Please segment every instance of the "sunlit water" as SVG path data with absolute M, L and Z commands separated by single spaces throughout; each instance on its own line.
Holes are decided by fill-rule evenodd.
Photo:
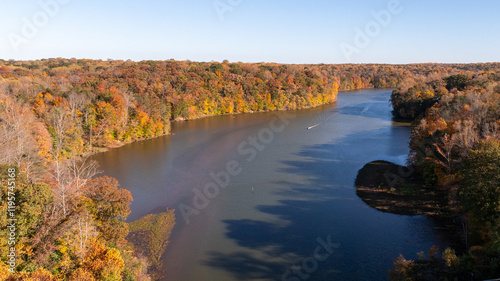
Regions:
M 444 247 L 448 241 L 436 229 L 433 221 L 423 216 L 405 216 L 383 213 L 369 207 L 356 196 L 354 181 L 358 171 L 366 163 L 375 160 L 387 160 L 404 165 L 408 150 L 410 128 L 393 124 L 390 113 L 390 90 L 368 90 L 340 93 L 337 103 L 313 109 L 280 113 L 262 113 L 215 117 L 173 124 L 173 135 L 128 145 L 96 156 L 105 174 L 117 178 L 122 187 L 131 191 L 134 199 L 129 219 L 134 220 L 148 213 L 160 211 L 168 207 L 176 209 L 177 223 L 163 259 L 166 269 L 166 280 L 306 280 L 385 280 L 393 260 L 401 253 L 407 258 L 415 258 L 418 251 L 426 251 L 434 244 Z M 221 178 L 218 188 L 213 176 L 229 169 L 234 174 Z M 202 193 L 207 185 L 208 196 L 195 196 L 195 189 Z M 329 239 L 332 245 L 327 249 L 320 243 Z

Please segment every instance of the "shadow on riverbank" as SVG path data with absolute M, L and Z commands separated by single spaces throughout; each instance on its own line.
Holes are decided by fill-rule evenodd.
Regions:
M 374 161 L 365 165 L 358 173 L 355 184 L 356 186 L 356 193 L 367 205 L 380 211 L 403 215 L 415 215 L 444 216 L 449 213 L 444 194 L 440 194 L 434 187 L 425 186 L 424 181 L 420 175 L 411 168 L 404 167 L 396 164 L 385 161 Z

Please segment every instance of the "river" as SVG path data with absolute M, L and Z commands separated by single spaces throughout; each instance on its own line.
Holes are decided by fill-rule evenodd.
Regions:
M 216 117 L 172 124 L 172 135 L 142 142 L 133 143 L 95 156 L 105 174 L 117 178 L 123 188 L 131 191 L 133 198 L 129 220 L 170 207 L 176 209 L 176 224 L 163 259 L 168 280 L 387 280 L 387 271 L 392 265 L 392 261 L 401 253 L 407 258 L 417 258 L 417 251 L 427 251 L 434 243 L 442 249 L 449 243 L 431 219 L 423 216 L 406 216 L 384 213 L 371 208 L 356 196 L 354 181 L 358 171 L 368 162 L 375 160 L 385 160 L 404 165 L 409 149 L 410 128 L 392 122 L 389 102 L 390 90 L 364 90 L 339 93 L 337 103 L 300 111 L 259 113 Z

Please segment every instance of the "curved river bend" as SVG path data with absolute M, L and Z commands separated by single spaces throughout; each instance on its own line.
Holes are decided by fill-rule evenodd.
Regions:
M 95 156 L 105 174 L 117 178 L 123 188 L 130 190 L 133 196 L 130 220 L 170 207 L 176 209 L 177 223 L 163 259 L 166 269 L 167 280 L 387 280 L 387 269 L 391 267 L 393 259 L 401 253 L 407 258 L 416 258 L 417 251 L 427 251 L 434 243 L 442 249 L 447 243 L 445 236 L 439 232 L 431 219 L 421 216 L 405 216 L 383 213 L 369 207 L 356 196 L 354 181 L 358 170 L 372 160 L 384 160 L 405 164 L 411 128 L 394 124 L 391 120 L 389 101 L 390 90 L 365 90 L 339 93 L 337 103 L 308 110 L 277 113 L 262 113 L 214 117 L 172 124 L 173 135 L 131 144 Z

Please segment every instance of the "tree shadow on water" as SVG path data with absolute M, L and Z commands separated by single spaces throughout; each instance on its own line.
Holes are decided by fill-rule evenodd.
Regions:
M 296 155 L 298 160 L 281 162 L 287 167 L 277 171 L 301 176 L 308 179 L 304 182 L 281 181 L 272 183 L 276 190 L 273 195 L 282 198 L 276 205 L 260 205 L 255 208 L 260 212 L 275 217 L 276 221 L 267 221 L 247 219 L 223 221 L 227 226 L 226 237 L 232 240 L 244 249 L 233 253 L 210 252 L 205 265 L 230 272 L 238 280 L 386 280 L 386 261 L 372 262 L 371 266 L 381 267 L 360 272 L 361 263 L 366 259 L 377 259 L 364 252 L 366 248 L 375 243 L 377 237 L 369 238 L 362 242 L 358 242 L 358 237 L 367 233 L 359 233 L 359 225 L 370 225 L 369 218 L 363 215 L 368 208 L 354 193 L 354 180 L 358 171 L 372 155 L 361 154 L 352 148 L 353 141 L 361 136 L 357 133 L 346 137 L 337 143 L 317 145 L 306 147 Z M 321 254 L 329 254 L 325 261 L 314 260 L 314 253 L 318 246 Z M 322 246 L 319 240 L 326 241 L 337 244 L 333 251 Z M 302 274 L 286 273 L 286 271 L 299 268 Z

